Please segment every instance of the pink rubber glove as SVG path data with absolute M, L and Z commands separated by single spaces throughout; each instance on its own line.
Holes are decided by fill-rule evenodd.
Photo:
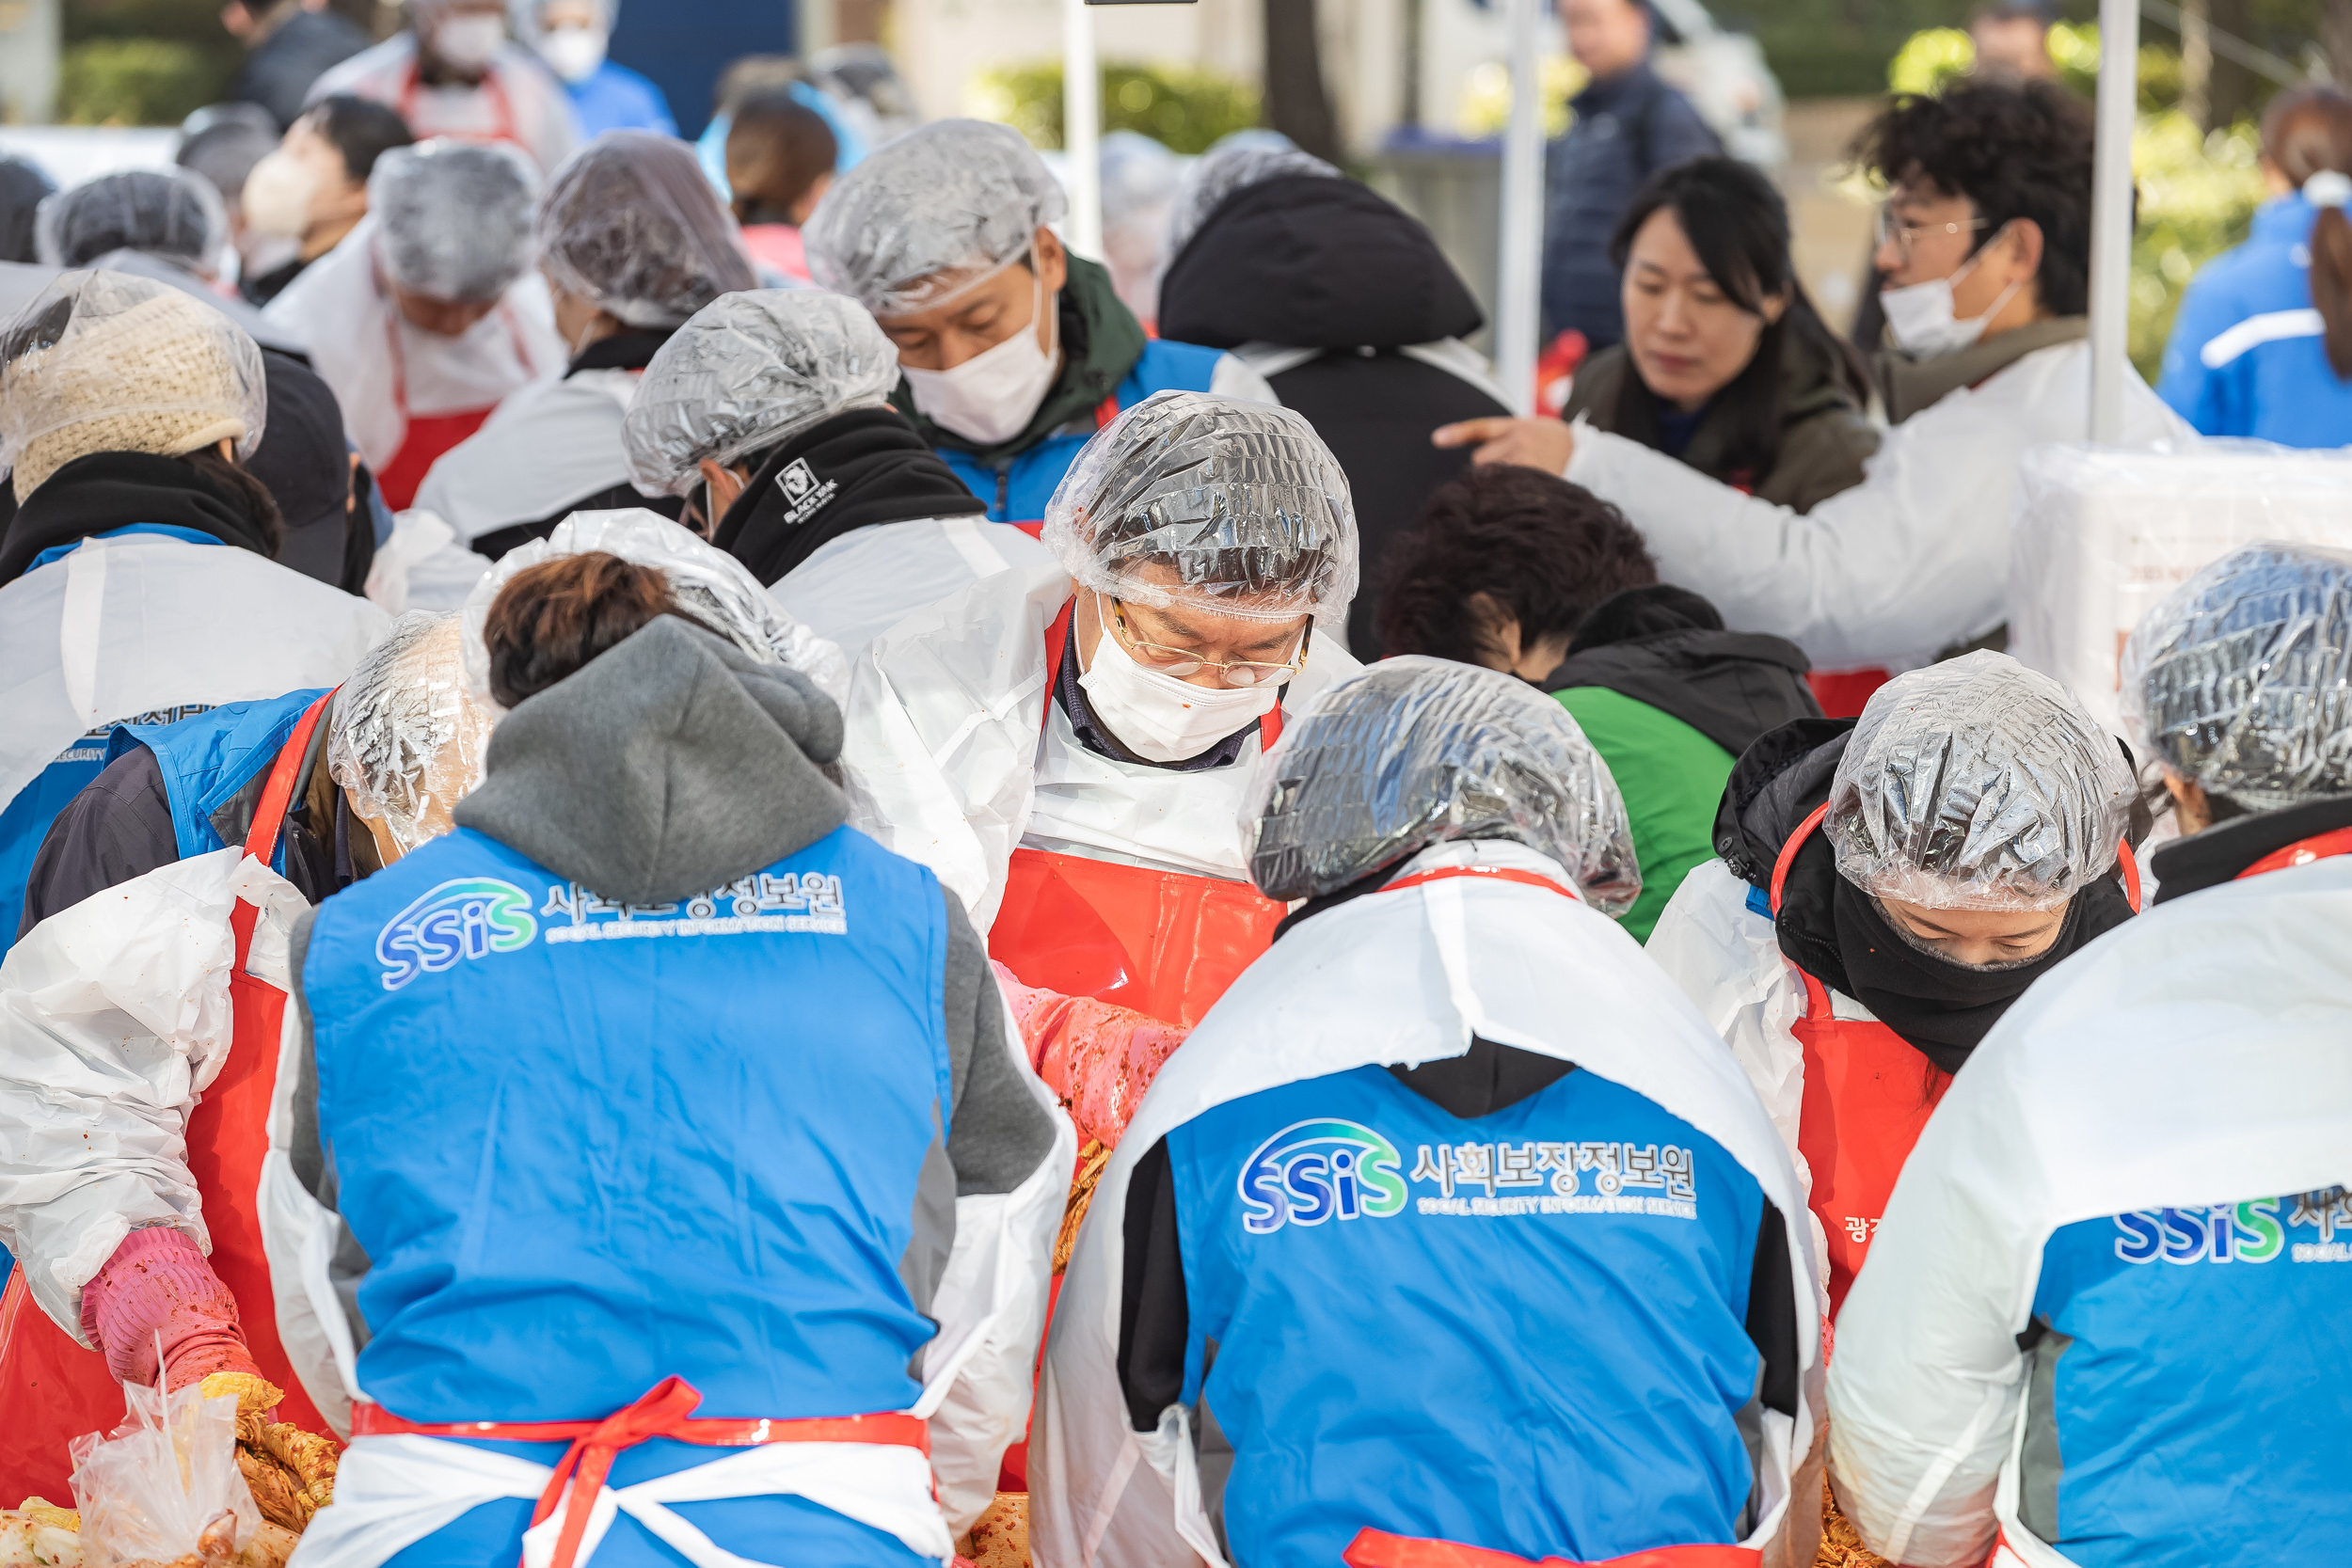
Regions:
M 1187 1030 L 1130 1008 L 1087 997 L 1073 997 L 1022 984 L 1004 964 L 993 964 L 1018 1023 L 1032 1066 L 1068 1109 L 1082 1136 L 1114 1148 L 1156 1073 L 1185 1037 Z
M 173 1389 L 193 1386 L 214 1372 L 261 1374 L 243 1339 L 235 1301 L 195 1242 L 176 1227 L 161 1227 L 132 1230 L 82 1293 L 83 1334 L 101 1349 L 117 1382 L 151 1386 L 157 1381 L 157 1338 L 160 1333 L 164 1362 Z

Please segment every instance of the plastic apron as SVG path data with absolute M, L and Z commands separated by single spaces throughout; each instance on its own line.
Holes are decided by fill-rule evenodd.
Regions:
M 1863 1263 L 1903 1164 L 1952 1079 L 1883 1022 L 1836 1019 L 1826 986 L 1799 969 L 1805 994 L 1804 1012 L 1790 1027 L 1802 1049 L 1804 1074 L 1798 1145 L 1812 1173 L 1809 1204 L 1825 1235 L 1830 1314 L 1833 1321 Z M 1771 907 L 1777 918 L 1787 877 L 1797 853 L 1827 816 L 1826 802 L 1805 818 L 1781 849 L 1771 885 Z M 2135 911 L 2139 908 L 2139 881 L 2128 843 L 2120 849 L 2128 899 Z
M 188 1116 L 187 1163 L 204 1199 L 213 1269 L 234 1298 L 247 1348 L 262 1375 L 284 1391 L 278 1418 L 314 1433 L 327 1430 L 279 1344 L 274 1298 L 258 1214 L 258 1189 L 268 1144 L 266 1126 L 278 1069 L 285 992 L 246 973 L 259 909 L 241 897 L 230 913 L 236 953 L 229 982 L 233 1029 L 229 1059 Z M 123 1418 L 123 1396 L 102 1354 L 82 1348 L 33 1304 L 21 1268 L 12 1271 L 0 1302 L 0 1497 L 13 1501 L 34 1493 L 58 1501 L 70 1496 L 68 1443 L 76 1435 L 111 1431 Z M 295 787 L 300 762 L 332 692 L 304 714 L 277 757 L 258 806 L 245 853 L 268 865 Z
M 405 363 L 400 342 L 397 305 L 389 309 L 386 323 L 392 373 L 391 397 L 405 424 L 402 445 L 374 480 L 390 509 L 403 512 L 412 506 L 419 489 L 437 458 L 474 435 L 496 410 L 498 402 L 451 413 L 420 416 L 409 411 Z M 508 303 L 501 298 L 496 311 L 508 329 L 518 360 L 528 369 L 535 369 Z
M 1168 871 L 1020 846 L 1009 855 L 1005 894 L 988 938 L 989 952 L 1027 986 L 1110 1002 L 1190 1030 L 1249 963 L 1267 949 L 1288 905 L 1264 898 L 1250 885 L 1193 873 Z M 1107 1159 L 1100 1145 L 1083 1148 L 1063 1235 L 1067 1238 Z M 1066 604 L 1044 634 L 1048 692 L 1064 657 L 1075 600 Z M 1008 1452 L 999 1490 L 1025 1491 L 1025 1439 Z M 1261 721 L 1261 744 L 1271 747 L 1282 727 L 1279 704 Z M 1061 1280 L 1057 1271 L 1050 1287 L 1057 1298 Z

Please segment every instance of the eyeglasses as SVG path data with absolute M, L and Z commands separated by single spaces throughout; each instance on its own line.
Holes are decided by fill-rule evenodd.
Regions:
M 1990 227 L 1989 220 L 1981 217 L 1973 218 L 1965 222 L 1948 221 L 1939 224 L 1912 225 L 1900 222 L 1891 206 L 1882 206 L 1877 214 L 1876 238 L 1878 245 L 1883 246 L 1892 241 L 1899 255 L 1907 263 L 1918 236 L 1934 234 L 1954 235 L 1976 231 Z
M 1308 633 L 1302 629 L 1298 650 L 1289 662 L 1235 661 L 1228 662 L 1202 658 L 1199 654 L 1136 640 L 1126 624 L 1123 603 L 1106 596 L 1116 635 L 1122 648 L 1140 664 L 1173 678 L 1184 679 L 1209 668 L 1216 670 L 1226 687 L 1245 689 L 1288 680 L 1300 672 Z

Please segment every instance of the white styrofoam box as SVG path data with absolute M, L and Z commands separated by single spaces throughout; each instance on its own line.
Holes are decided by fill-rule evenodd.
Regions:
M 2352 448 L 2313 451 L 2233 439 L 2202 442 L 2172 452 L 2055 444 L 2030 450 L 2022 456 L 2008 588 L 2010 654 L 2071 688 L 2095 717 L 2124 735 L 2118 680 L 2122 645 L 2142 616 L 2191 573 L 2234 548 L 2269 539 L 2352 547 Z

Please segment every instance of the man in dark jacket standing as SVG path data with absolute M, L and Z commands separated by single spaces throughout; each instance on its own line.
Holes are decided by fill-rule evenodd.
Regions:
M 1572 329 L 1582 332 L 1593 350 L 1617 343 L 1623 337 L 1619 270 L 1610 255 L 1610 238 L 1639 188 L 1656 170 L 1723 150 L 1719 140 L 1684 95 L 1659 77 L 1649 64 L 1654 17 L 1645 0 L 1562 0 L 1561 13 L 1570 51 L 1591 74 L 1591 83 L 1570 103 L 1575 118 L 1566 135 L 1549 150 L 1542 303 L 1548 335 Z
M 326 8 L 323 0 L 228 0 L 221 12 L 223 27 L 243 43 L 248 53 L 230 93 L 233 99 L 260 103 L 270 111 L 282 133 L 301 113 L 310 86 L 327 69 L 369 47 L 370 38 L 351 21 Z

